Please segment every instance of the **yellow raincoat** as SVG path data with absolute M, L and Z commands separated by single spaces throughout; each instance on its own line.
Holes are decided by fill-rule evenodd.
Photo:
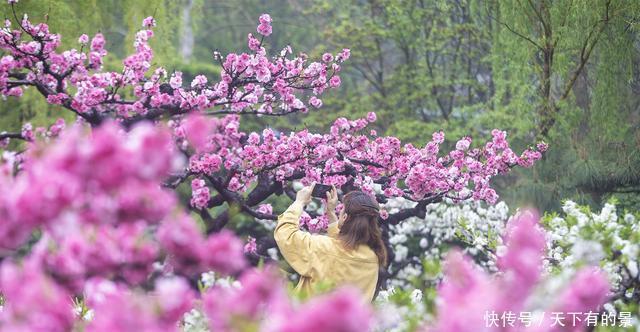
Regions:
M 315 286 L 321 282 L 328 282 L 334 285 L 351 285 L 361 290 L 367 299 L 372 300 L 374 295 L 378 276 L 378 259 L 374 252 L 367 245 L 361 245 L 353 250 L 343 248 L 337 236 L 338 232 L 337 223 L 329 224 L 328 235 L 311 234 L 299 229 L 299 220 L 304 207 L 302 203 L 295 201 L 278 219 L 278 223 L 274 231 L 274 237 L 281 252 L 286 260 L 301 276 L 295 291 L 312 294 Z

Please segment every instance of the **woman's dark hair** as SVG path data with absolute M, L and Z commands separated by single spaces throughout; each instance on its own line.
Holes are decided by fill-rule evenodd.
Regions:
M 375 253 L 378 259 L 380 265 L 386 267 L 387 263 L 387 252 L 378 223 L 379 213 L 379 205 L 371 196 L 361 191 L 357 190 L 346 194 L 343 199 L 344 211 L 347 215 L 347 218 L 341 227 L 338 236 L 342 241 L 345 247 L 349 249 L 354 249 L 359 245 L 368 245 Z

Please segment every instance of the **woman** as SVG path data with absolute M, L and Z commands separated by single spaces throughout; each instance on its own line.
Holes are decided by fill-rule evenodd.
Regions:
M 327 194 L 327 213 L 330 223 L 327 236 L 307 233 L 299 229 L 299 220 L 305 205 L 311 201 L 311 195 L 314 184 L 298 191 L 296 199 L 286 211 L 279 216 L 278 223 L 274 231 L 274 237 L 281 252 L 289 264 L 300 274 L 301 278 L 296 288 L 297 291 L 307 294 L 312 294 L 320 284 L 351 285 L 361 290 L 366 298 L 372 301 L 375 293 L 379 269 L 387 266 L 387 254 L 378 224 L 379 208 L 377 202 L 370 196 L 361 191 L 353 191 L 346 194 L 343 200 L 344 207 L 337 217 L 335 211 L 338 199 L 335 187 Z

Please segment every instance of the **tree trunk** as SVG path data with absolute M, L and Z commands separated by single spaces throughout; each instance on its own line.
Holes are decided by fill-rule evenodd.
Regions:
M 182 58 L 187 62 L 189 62 L 192 56 L 194 47 L 194 37 L 192 28 L 191 15 L 191 11 L 193 7 L 193 0 L 187 0 L 187 4 L 183 7 L 182 20 L 182 31 L 180 51 Z

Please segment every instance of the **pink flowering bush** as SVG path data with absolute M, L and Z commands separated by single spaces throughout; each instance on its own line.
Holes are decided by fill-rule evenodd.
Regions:
M 2 293 L 5 303 L 0 313 L 0 328 L 7 331 L 70 331 L 74 321 L 74 317 L 68 293 L 42 272 L 41 267 L 30 262 L 21 267 L 11 262 L 3 262 L 0 272 L 0 282 Z
M 289 332 L 298 331 L 342 331 L 347 332 L 354 331 L 367 331 L 373 324 L 373 312 L 369 305 L 363 302 L 361 295 L 356 291 L 350 288 L 344 288 L 331 293 L 317 297 L 299 306 L 293 305 L 288 297 L 282 280 L 273 269 L 269 268 L 261 271 L 253 270 L 245 273 L 240 280 L 241 288 L 235 288 L 216 286 L 206 292 L 203 297 L 203 309 L 209 320 L 209 325 L 212 331 L 248 331 L 259 327 L 260 330 Z
M 183 314 L 191 308 L 196 294 L 183 279 L 174 278 L 172 279 L 161 279 L 156 282 L 155 291 L 150 294 L 137 293 L 105 280 L 94 281 L 87 286 L 87 305 L 94 309 L 97 314 L 88 324 L 86 330 L 97 332 L 120 331 L 148 331 L 152 332 L 179 331 L 178 323 L 182 318 Z

